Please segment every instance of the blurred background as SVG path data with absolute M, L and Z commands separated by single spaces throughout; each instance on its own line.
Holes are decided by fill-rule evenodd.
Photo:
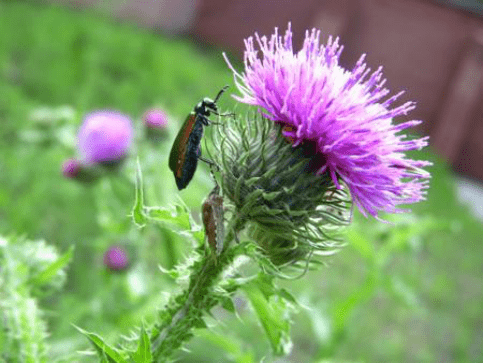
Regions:
M 404 0 L 342 0 L 263 1 L 253 0 L 235 1 L 213 0 L 146 1 L 86 0 L 53 0 L 54 3 L 64 3 L 75 9 L 88 8 L 167 34 L 185 34 L 201 44 L 214 46 L 235 52 L 238 56 L 242 55 L 244 45 L 242 41 L 256 31 L 260 34 L 271 34 L 274 28 L 285 29 L 290 20 L 295 34 L 296 49 L 301 45 L 305 30 L 314 27 L 321 29 L 323 39 L 330 35 L 339 36 L 345 48 L 341 61 L 349 69 L 363 53 L 367 53 L 367 60 L 373 69 L 383 64 L 390 89 L 406 89 L 406 99 L 417 100 L 419 106 L 412 117 L 426 121 L 421 125 L 420 132 L 431 136 L 431 144 L 437 152 L 448 160 L 459 174 L 471 177 L 478 181 L 482 179 L 482 11 L 482 1 L 474 0 Z
M 49 330 L 50 355 L 69 361 L 88 361 L 75 353 L 88 348 L 88 342 L 70 324 L 98 332 L 113 342 L 143 320 L 152 318 L 163 300 L 161 292 L 177 289 L 173 282 L 159 272 L 158 265 L 170 268 L 185 257 L 192 247 L 177 234 L 156 225 L 139 232 L 128 217 L 134 201 L 135 158 L 139 156 L 145 179 L 149 204 L 166 206 L 182 198 L 195 214 L 212 184 L 207 170 L 202 166 L 191 187 L 179 194 L 167 169 L 167 153 L 183 119 L 203 96 L 213 97 L 224 84 L 234 84 L 220 53 L 225 50 L 240 70 L 244 39 L 256 32 L 267 35 L 291 21 L 297 50 L 304 37 L 305 29 L 320 28 L 325 41 L 328 35 L 339 36 L 345 48 L 340 63 L 350 69 L 363 52 L 372 70 L 382 65 L 391 92 L 407 91 L 400 101 L 415 100 L 418 107 L 408 117 L 425 120 L 416 131 L 430 137 L 430 148 L 414 155 L 435 162 L 428 200 L 414 207 L 412 214 L 393 220 L 395 225 L 383 225 L 356 215 L 348 246 L 325 263 L 322 270 L 309 272 L 302 280 L 282 282 L 303 306 L 293 317 L 292 333 L 294 348 L 288 358 L 271 357 L 269 343 L 258 338 L 262 331 L 243 296 L 238 297 L 240 320 L 217 310 L 213 330 L 200 332 L 177 358 L 185 362 L 214 362 L 251 361 L 304 362 L 342 361 L 353 362 L 482 362 L 482 179 L 483 175 L 482 0 L 302 0 L 286 1 L 160 0 L 19 0 L 0 2 L 0 235 L 14 234 L 47 241 L 63 252 L 75 246 L 64 289 L 57 295 L 39 298 Z M 132 118 L 137 139 L 120 173 L 90 186 L 62 177 L 61 163 L 76 154 L 76 133 L 86 113 L 101 109 L 116 109 Z M 145 112 L 154 107 L 164 110 L 167 120 L 166 132 L 156 142 L 145 140 Z M 112 245 L 125 247 L 131 262 L 125 274 L 111 273 L 102 258 Z M 235 102 L 228 97 L 221 99 L 222 109 L 232 107 Z

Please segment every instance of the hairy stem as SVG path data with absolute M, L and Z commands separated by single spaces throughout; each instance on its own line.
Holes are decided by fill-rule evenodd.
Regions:
M 230 266 L 237 254 L 236 249 L 229 245 L 235 238 L 237 231 L 231 228 L 224 241 L 225 247 L 219 256 L 215 258 L 207 254 L 201 260 L 194 262 L 191 268 L 192 272 L 189 279 L 189 286 L 171 300 L 160 314 L 162 322 L 153 329 L 151 336 L 153 360 L 160 362 L 166 361 L 177 348 L 191 337 L 193 328 L 204 326 L 203 318 L 203 314 L 207 312 L 218 303 L 217 294 L 213 288 L 217 283 L 218 277 L 224 269 Z M 241 222 L 235 217 L 229 225 L 241 230 Z

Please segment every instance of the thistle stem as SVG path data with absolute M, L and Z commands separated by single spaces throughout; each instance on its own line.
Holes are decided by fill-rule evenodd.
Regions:
M 162 362 L 168 360 L 174 351 L 192 336 L 192 329 L 204 325 L 203 320 L 203 313 L 208 311 L 218 303 L 215 292 L 213 288 L 217 283 L 217 279 L 221 272 L 231 265 L 237 253 L 237 249 L 229 245 L 234 239 L 236 231 L 227 233 L 224 243 L 226 247 L 217 258 L 211 258 L 208 254 L 200 260 L 194 262 L 191 268 L 192 272 L 189 279 L 189 286 L 171 300 L 160 314 L 162 322 L 153 329 L 151 336 L 153 361 Z M 229 226 L 240 226 L 240 222 L 234 217 Z

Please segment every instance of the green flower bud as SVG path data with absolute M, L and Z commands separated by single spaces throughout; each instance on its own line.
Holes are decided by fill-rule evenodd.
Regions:
M 211 134 L 217 152 L 212 157 L 221 168 L 223 195 L 232 202 L 234 214 L 251 225 L 249 234 L 258 244 L 275 265 L 291 264 L 305 258 L 311 253 L 318 250 L 326 253 L 337 246 L 337 232 L 341 226 L 349 222 L 351 203 L 347 189 L 337 189 L 329 173 L 318 175 L 311 170 L 317 156 L 313 155 L 307 147 L 295 147 L 281 133 L 281 126 L 260 116 L 255 115 L 244 119 L 228 119 Z

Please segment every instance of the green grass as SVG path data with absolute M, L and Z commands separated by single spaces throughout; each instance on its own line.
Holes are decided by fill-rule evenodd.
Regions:
M 137 119 L 149 107 L 161 104 L 179 123 L 201 97 L 214 95 L 224 84 L 232 84 L 231 75 L 224 63 L 219 50 L 201 48 L 186 39 L 167 39 L 126 23 L 119 23 L 91 13 L 70 11 L 62 8 L 20 2 L 0 4 L 0 235 L 15 232 L 33 239 L 44 238 L 64 253 L 71 244 L 76 246 L 73 261 L 68 270 L 68 282 L 63 292 L 42 302 L 51 335 L 52 353 L 69 361 L 80 359 L 74 351 L 88 347 L 87 341 L 70 324 L 107 335 L 112 341 L 140 323 L 145 316 L 153 316 L 162 291 L 171 291 L 174 287 L 159 275 L 157 264 L 168 264 L 163 245 L 169 240 L 182 241 L 170 232 L 152 228 L 142 237 L 127 217 L 133 202 L 133 190 L 120 182 L 104 183 L 88 188 L 66 180 L 60 174 L 61 161 L 75 154 L 71 138 L 63 143 L 54 137 L 39 143 L 25 136 L 37 129 L 29 114 L 41 106 L 54 108 L 69 104 L 77 112 L 75 117 L 58 125 L 72 136 L 84 113 L 101 108 L 119 109 Z M 435 162 L 428 200 L 415 206 L 412 222 L 407 225 L 386 226 L 356 215 L 353 231 L 370 241 L 370 257 L 365 255 L 361 239 L 356 238 L 321 270 L 309 272 L 303 279 L 283 283 L 306 308 L 295 315 L 292 331 L 295 346 L 290 358 L 295 362 L 310 362 L 319 360 L 381 362 L 473 362 L 482 360 L 482 223 L 476 220 L 456 201 L 452 176 L 446 166 L 433 155 L 419 153 L 417 158 L 430 158 Z M 218 311 L 214 314 L 224 321 L 213 329 L 219 336 L 206 332 L 189 344 L 192 353 L 180 353 L 180 361 L 231 361 L 252 355 L 256 362 L 268 353 L 269 345 L 249 308 L 242 303 L 239 320 Z M 136 276 L 146 279 L 148 292 L 137 297 L 129 287 L 128 275 L 107 275 L 100 261 L 104 247 L 121 239 L 127 239 L 137 257 Z M 165 170 L 169 139 L 160 146 L 150 148 L 152 160 L 144 182 L 163 191 L 152 192 L 152 201 L 176 201 L 173 189 L 162 190 L 173 180 Z M 207 186 L 203 183 L 182 194 L 191 207 L 199 206 Z M 176 252 L 179 259 L 189 246 L 181 242 Z M 235 104 L 227 97 L 221 100 L 222 108 Z M 376 258 L 388 249 L 388 258 L 382 262 Z M 106 197 L 114 193 L 123 196 L 116 202 Z M 413 233 L 412 225 L 422 225 L 421 231 Z M 108 213 L 109 223 L 103 222 L 102 213 Z M 230 356 L 224 339 L 232 343 Z M 178 125 L 171 125 L 171 140 Z M 399 241 L 389 248 L 392 238 Z

